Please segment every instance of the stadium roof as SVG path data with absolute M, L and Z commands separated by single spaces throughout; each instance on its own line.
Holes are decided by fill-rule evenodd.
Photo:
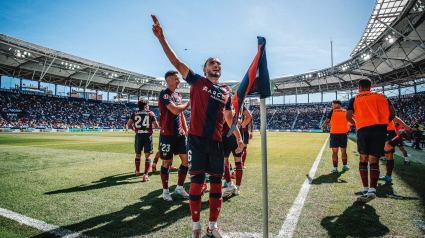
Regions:
M 62 85 L 89 89 L 145 96 L 158 95 L 161 90 L 165 88 L 164 78 L 158 78 L 126 70 L 118 68 L 69 54 L 25 41 L 2 34 L 0 34 L 0 75 Z M 189 95 L 189 88 L 187 83 L 182 83 L 177 91 L 182 94 Z
M 372 79 L 375 86 L 397 85 L 401 87 L 410 86 L 414 83 L 424 84 L 425 50 L 425 27 L 424 18 L 425 2 L 420 0 L 377 0 L 369 22 L 359 43 L 354 49 L 350 59 L 328 68 L 319 70 L 311 70 L 305 73 L 297 75 L 284 75 L 274 78 L 275 96 L 308 93 L 315 93 L 325 91 L 357 90 L 356 81 L 363 77 L 368 77 Z

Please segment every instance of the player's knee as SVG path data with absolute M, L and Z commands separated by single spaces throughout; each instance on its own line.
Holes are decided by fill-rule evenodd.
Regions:
M 141 158 L 141 154 L 136 154 L 136 158 L 139 159 Z
M 162 166 L 166 168 L 169 168 L 173 161 L 172 159 L 168 160 L 162 160 Z

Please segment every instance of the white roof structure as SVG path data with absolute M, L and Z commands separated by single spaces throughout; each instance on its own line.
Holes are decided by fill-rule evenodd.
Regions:
M 165 88 L 165 82 L 164 78 L 158 78 L 122 69 L 69 54 L 25 41 L 2 34 L 0 34 L 0 75 L 12 77 L 56 84 L 87 89 L 144 96 L 158 95 L 161 90 Z M 189 95 L 189 85 L 183 81 L 177 91 L 184 95 Z
M 282 75 L 273 79 L 275 96 L 311 93 L 327 91 L 352 90 L 357 90 L 357 82 L 360 78 L 367 77 L 371 78 L 375 86 L 397 85 L 399 87 L 407 87 L 413 84 L 423 84 L 425 75 L 425 45 L 423 41 L 425 37 L 425 24 L 424 20 L 425 0 L 377 0 L 371 17 L 364 33 L 359 43 L 354 49 L 350 59 L 328 68 L 314 71 L 309 71 L 303 74 L 286 76 Z

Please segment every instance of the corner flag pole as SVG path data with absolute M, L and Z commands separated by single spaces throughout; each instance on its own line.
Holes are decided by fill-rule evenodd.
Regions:
M 263 190 L 262 188 L 263 200 L 263 236 L 264 238 L 268 238 L 268 185 L 267 162 L 267 134 L 266 136 L 267 130 L 266 109 L 266 105 L 265 98 L 261 98 L 263 99 L 260 99 L 260 110 L 261 126 L 260 131 L 261 129 L 261 140 L 262 162 L 262 184 Z

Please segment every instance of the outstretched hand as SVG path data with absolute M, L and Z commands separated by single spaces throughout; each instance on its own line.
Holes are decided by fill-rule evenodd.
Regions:
M 154 35 L 158 38 L 160 38 L 164 36 L 162 27 L 161 26 L 158 20 L 155 15 L 151 15 L 152 18 L 154 22 L 153 28 L 152 28 Z

